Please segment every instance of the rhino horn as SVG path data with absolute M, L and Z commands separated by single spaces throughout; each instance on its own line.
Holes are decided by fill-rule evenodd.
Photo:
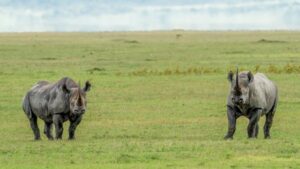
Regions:
M 239 71 L 237 67 L 236 76 L 236 82 L 235 89 L 237 93 L 238 93 L 242 92 L 240 91 L 239 82 Z

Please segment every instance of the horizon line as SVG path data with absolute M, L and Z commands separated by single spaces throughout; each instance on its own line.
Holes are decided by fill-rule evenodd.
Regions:
M 119 33 L 126 32 L 186 32 L 184 31 L 189 32 L 300 32 L 300 29 L 213 29 L 169 29 L 155 29 L 151 30 L 110 30 L 102 31 L 104 30 L 94 31 L 10 31 L 12 32 L 6 31 L 0 31 L 0 34 L 5 33 L 116 33 L 121 32 Z

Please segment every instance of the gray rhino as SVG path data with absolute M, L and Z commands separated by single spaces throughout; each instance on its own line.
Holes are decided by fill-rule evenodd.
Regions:
M 257 138 L 259 128 L 258 123 L 261 116 L 266 115 L 266 120 L 264 126 L 264 138 L 270 138 L 270 129 L 272 125 L 274 115 L 276 110 L 278 99 L 278 91 L 276 85 L 271 81 L 262 73 L 258 73 L 254 75 L 249 71 L 244 71 L 239 73 L 237 68 L 236 75 L 234 79 L 234 74 L 231 70 L 228 74 L 228 79 L 231 84 L 229 94 L 227 98 L 227 107 L 228 127 L 228 131 L 224 139 L 232 139 L 235 132 L 236 126 L 236 120 L 241 116 L 245 116 L 249 119 L 249 123 L 247 129 L 248 134 L 248 138 Z
M 53 140 L 52 131 L 52 124 L 54 124 L 56 131 L 56 139 L 61 139 L 63 131 L 63 122 L 70 120 L 69 133 L 69 139 L 74 139 L 74 134 L 77 126 L 80 122 L 84 113 L 85 113 L 87 101 L 86 100 L 86 93 L 90 90 L 91 86 L 90 82 L 86 80 L 85 86 L 82 88 L 71 79 L 66 76 L 57 82 L 52 84 L 46 81 L 40 81 L 31 88 L 24 97 L 22 107 L 30 122 L 31 127 L 33 131 L 35 140 L 40 140 L 40 132 L 37 123 L 37 117 L 43 120 L 45 124 L 44 132 L 49 140 Z

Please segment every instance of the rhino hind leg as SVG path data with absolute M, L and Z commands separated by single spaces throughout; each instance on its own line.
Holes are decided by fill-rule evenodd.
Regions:
M 53 140 L 52 131 L 52 123 L 45 122 L 44 134 L 46 135 L 49 140 Z
M 270 113 L 266 115 L 266 119 L 264 127 L 264 137 L 265 139 L 269 139 L 270 137 L 270 129 L 272 125 L 273 119 L 273 115 L 274 114 Z
M 276 111 L 277 104 L 277 100 L 276 99 L 272 108 L 266 115 L 266 119 L 264 127 L 264 138 L 267 139 L 271 138 L 270 135 L 270 129 L 272 125 L 273 121 L 273 118 Z
M 37 117 L 33 112 L 31 115 L 31 118 L 29 118 L 31 128 L 32 128 L 34 135 L 34 140 L 40 140 L 40 133 L 37 122 Z

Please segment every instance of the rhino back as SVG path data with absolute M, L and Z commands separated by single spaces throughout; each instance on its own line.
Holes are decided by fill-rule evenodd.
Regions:
M 277 98 L 277 89 L 276 85 L 263 74 L 262 73 L 259 73 L 255 74 L 253 83 L 250 86 L 250 103 L 251 107 L 262 108 L 264 112 L 265 113 L 269 112 L 273 106 Z
M 49 91 L 51 90 L 52 86 L 51 84 L 46 82 L 47 81 L 41 81 L 34 85 L 28 93 L 29 95 L 29 100 L 32 112 L 39 117 L 43 119 L 44 119 L 47 117 L 48 111 L 47 104 L 49 100 Z

